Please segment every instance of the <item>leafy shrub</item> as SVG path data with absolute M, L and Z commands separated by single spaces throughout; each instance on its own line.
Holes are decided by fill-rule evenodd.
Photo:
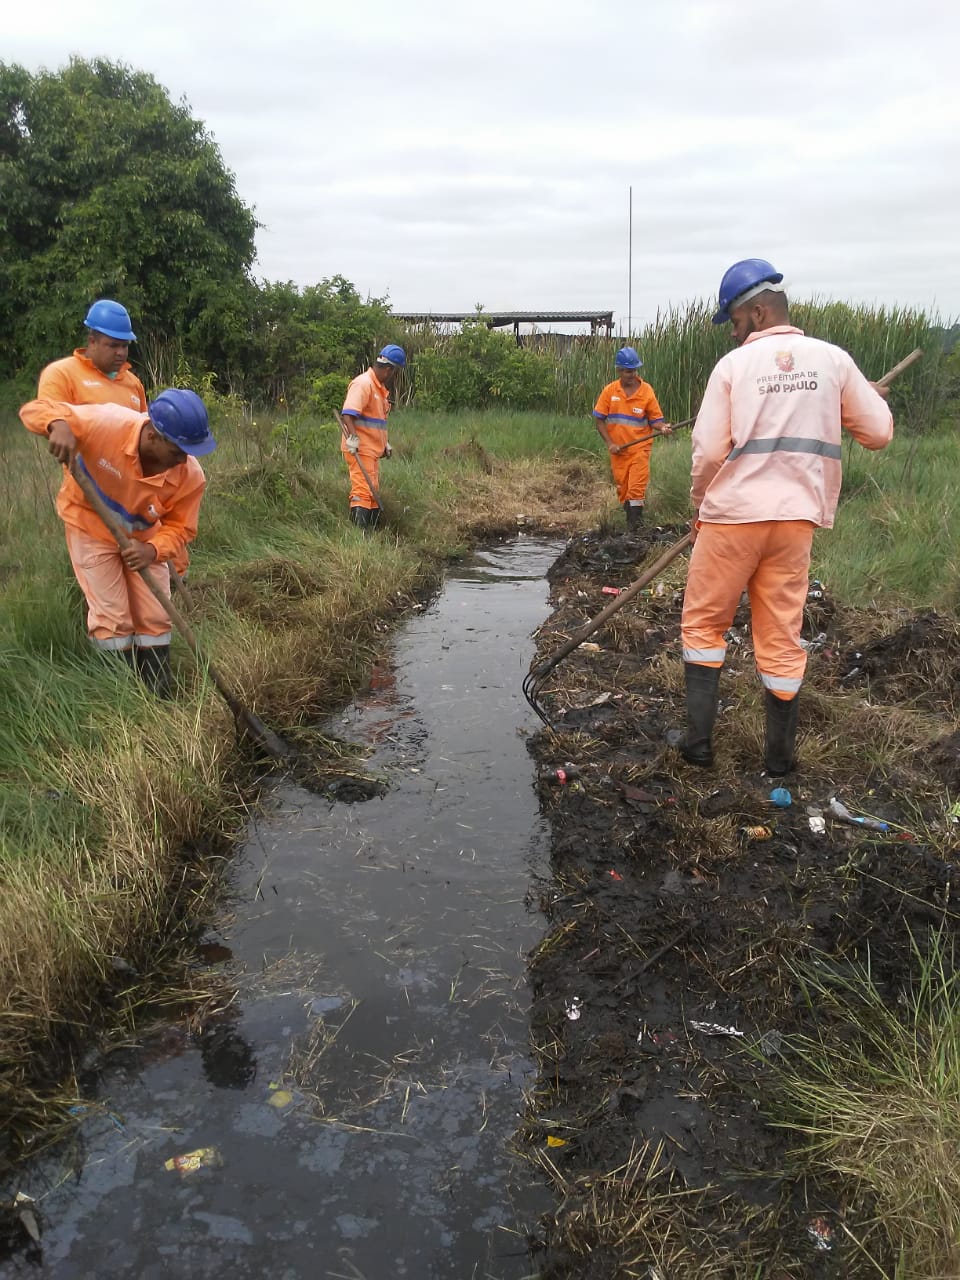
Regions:
M 549 355 L 517 346 L 512 337 L 489 329 L 479 311 L 476 318 L 465 321 L 459 333 L 439 338 L 434 347 L 422 350 L 415 358 L 414 376 L 415 398 L 419 408 L 438 410 L 499 406 L 515 409 L 531 409 L 546 405 L 553 392 L 554 378 L 554 360 Z

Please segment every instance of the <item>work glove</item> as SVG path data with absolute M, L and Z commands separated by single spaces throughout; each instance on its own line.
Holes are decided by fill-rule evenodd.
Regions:
M 387 459 L 392 458 L 392 446 L 387 442 L 384 447 L 384 451 L 382 456 Z
M 346 447 L 348 451 L 354 454 L 358 453 L 360 446 L 360 439 L 358 435 L 354 434 L 351 434 L 346 437 Z

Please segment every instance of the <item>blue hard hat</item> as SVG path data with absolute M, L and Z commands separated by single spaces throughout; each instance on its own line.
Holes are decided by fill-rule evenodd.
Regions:
M 148 413 L 151 423 L 159 433 L 186 453 L 196 457 L 207 455 L 217 447 L 210 430 L 207 410 L 201 398 L 193 391 L 182 389 L 164 389 L 148 406 Z
M 399 368 L 404 368 L 406 364 L 406 355 L 404 350 L 401 346 L 394 344 L 387 344 L 380 352 L 377 358 L 381 361 L 388 363 Z
M 746 259 L 736 263 L 725 272 L 720 285 L 718 300 L 719 308 L 713 318 L 713 324 L 721 324 L 731 319 L 729 312 L 739 296 L 759 284 L 764 283 L 779 284 L 783 279 L 783 274 L 776 271 L 770 262 L 760 259 Z
M 94 302 L 87 313 L 84 323 L 89 328 L 117 340 L 131 342 L 136 340 L 136 336 L 132 330 L 129 314 L 123 306 L 117 302 L 109 299 L 101 299 Z
M 637 351 L 633 348 L 629 346 L 625 346 L 617 351 L 615 358 L 615 367 L 630 370 L 635 370 L 642 367 L 642 362 Z

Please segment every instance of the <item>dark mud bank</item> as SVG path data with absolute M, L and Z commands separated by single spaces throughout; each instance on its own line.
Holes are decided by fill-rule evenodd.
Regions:
M 530 748 L 543 770 L 572 761 L 580 775 L 563 785 L 541 783 L 541 806 L 551 830 L 551 875 L 539 888 L 549 932 L 531 954 L 532 1025 L 540 1079 L 524 1132 L 526 1149 L 552 1179 L 560 1202 L 541 1239 L 543 1280 L 729 1276 L 810 1277 L 878 1275 L 846 1233 L 866 1241 L 879 1263 L 889 1264 L 895 1245 L 871 1220 L 870 1198 L 832 1178 L 801 1177 L 788 1154 L 799 1138 L 769 1122 L 777 1112 L 777 1072 L 798 1033 L 842 1038 L 851 1031 L 805 999 L 799 974 L 811 963 L 850 973 L 866 962 L 891 1002 L 901 998 L 933 931 L 954 932 L 951 892 L 957 865 L 957 828 L 945 808 L 958 778 L 958 740 L 948 732 L 956 710 L 960 646 L 956 625 L 936 615 L 884 617 L 848 611 L 819 584 L 812 587 L 804 629 L 812 653 L 804 693 L 799 769 L 786 780 L 791 807 L 775 808 L 760 761 L 761 711 L 745 610 L 735 620 L 723 683 L 716 770 L 694 771 L 663 745 L 663 730 L 682 721 L 682 669 L 678 653 L 683 564 L 592 636 L 599 649 L 577 650 L 558 667 L 542 698 L 557 728 L 534 737 Z M 621 586 L 684 530 L 667 528 L 632 539 L 594 535 L 575 539 L 549 573 L 555 612 L 540 631 L 540 660 L 610 601 L 603 586 Z M 835 794 L 852 809 L 888 821 L 886 835 L 840 824 L 828 812 Z M 912 750 L 881 752 L 875 745 L 892 724 Z

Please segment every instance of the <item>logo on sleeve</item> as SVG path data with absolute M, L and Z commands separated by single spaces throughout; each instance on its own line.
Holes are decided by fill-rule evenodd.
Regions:
M 775 358 L 776 366 L 781 372 L 788 373 L 793 372 L 795 363 L 793 354 L 790 350 L 777 352 Z

